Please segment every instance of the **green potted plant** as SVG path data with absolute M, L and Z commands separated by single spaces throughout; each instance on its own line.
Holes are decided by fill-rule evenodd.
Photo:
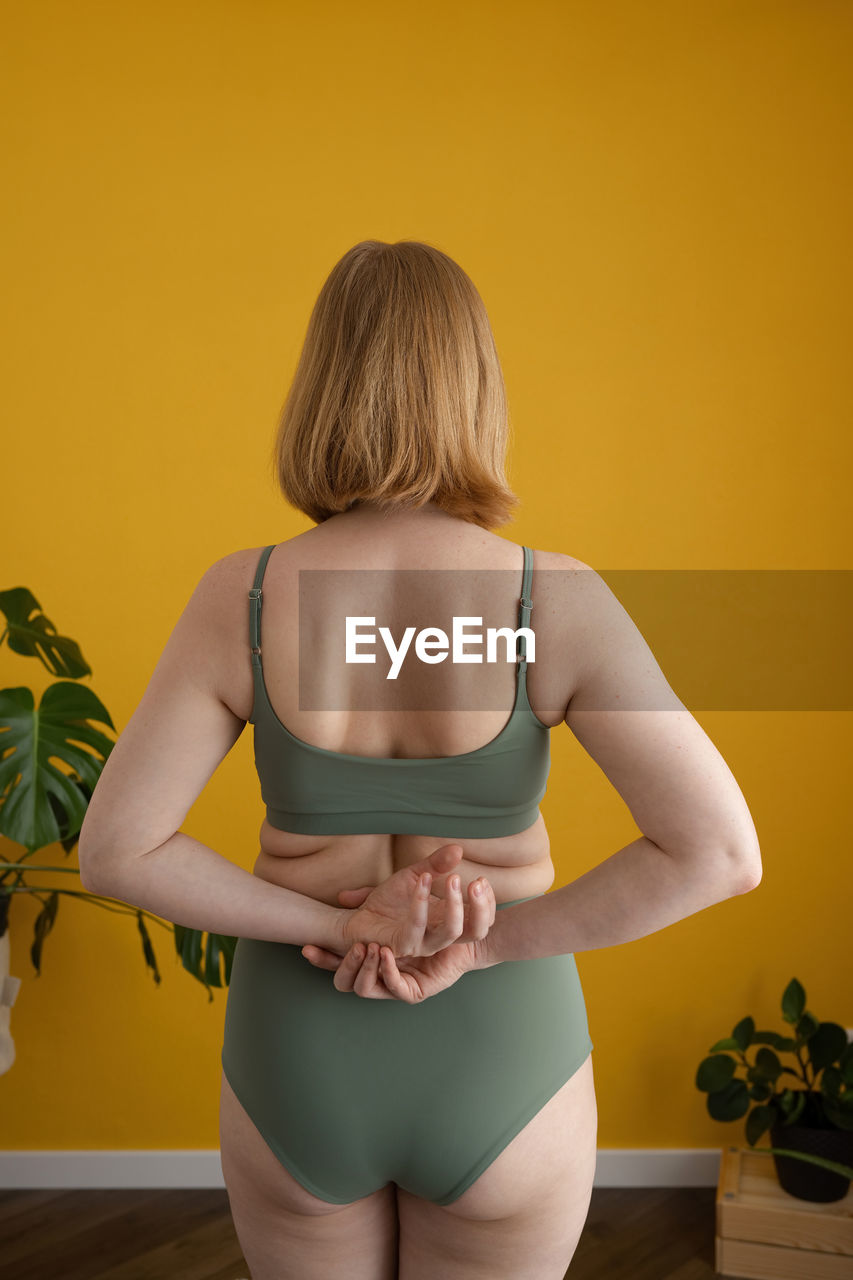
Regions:
M 751 1149 L 765 1132 L 770 1131 L 772 1146 L 757 1149 L 773 1156 L 779 1183 L 791 1195 L 810 1201 L 829 1202 L 844 1198 L 853 1174 L 853 1045 L 849 1043 L 844 1027 L 834 1022 L 822 1022 L 806 1009 L 806 993 L 801 983 L 793 977 L 784 991 L 781 1003 L 783 1019 L 793 1027 L 793 1036 L 770 1031 L 756 1031 L 753 1017 L 747 1016 L 737 1023 L 730 1036 L 716 1042 L 697 1068 L 696 1087 L 707 1094 L 706 1106 L 713 1119 L 726 1122 L 746 1116 L 745 1135 Z M 778 1055 L 785 1052 L 795 1056 L 798 1070 L 783 1064 Z M 803 1087 L 779 1087 L 783 1076 L 793 1076 Z M 747 1049 L 758 1045 L 752 1064 L 747 1057 Z M 736 1075 L 738 1068 L 744 1069 L 744 1078 Z
M 80 876 L 78 867 L 30 861 L 39 848 L 59 843 L 67 857 L 75 847 L 89 800 L 114 743 L 96 724 L 116 731 L 107 709 L 90 688 L 76 681 L 92 673 L 75 641 L 58 633 L 32 593 L 25 586 L 0 591 L 0 608 L 7 622 L 0 638 L 16 654 L 37 657 L 53 676 L 64 677 L 48 686 L 36 707 L 33 692 L 25 686 L 0 689 L 0 835 L 24 847 L 19 859 L 0 862 L 0 1075 L 14 1062 L 14 1046 L 9 1029 L 9 1014 L 21 981 L 8 975 L 9 919 L 13 894 L 30 893 L 42 904 L 35 922 L 30 957 L 39 976 L 43 944 L 55 922 L 62 897 L 84 900 L 96 906 L 136 917 L 145 962 L 158 985 L 161 978 L 146 919 L 173 932 L 176 952 L 183 967 L 207 988 L 209 1001 L 213 1000 L 212 987 L 228 985 L 236 938 L 202 932 L 165 921 L 144 910 L 84 890 L 72 879 Z M 64 885 L 28 884 L 27 872 L 52 872 Z

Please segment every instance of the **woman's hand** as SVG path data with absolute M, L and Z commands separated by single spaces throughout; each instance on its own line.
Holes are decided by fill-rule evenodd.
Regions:
M 339 958 L 347 954 L 354 943 L 375 943 L 388 946 L 396 958 L 430 956 L 446 950 L 451 943 L 471 943 L 484 939 L 495 920 L 496 904 L 492 885 L 484 878 L 469 885 L 469 902 L 464 903 L 461 889 L 452 889 L 449 882 L 463 853 L 461 846 L 448 843 L 424 859 L 398 871 L 380 885 L 341 891 L 338 896 L 344 906 L 352 908 L 341 915 Z M 432 897 L 430 887 L 433 874 L 437 877 L 435 887 L 442 891 Z M 482 894 L 474 894 L 474 885 L 481 882 Z
M 464 973 L 481 967 L 481 942 L 453 943 L 438 953 L 428 956 L 396 959 L 389 947 L 380 947 L 376 944 L 354 944 L 343 958 L 334 953 L 312 945 L 302 948 L 302 954 L 316 967 L 335 971 L 334 986 L 341 991 L 351 991 L 367 999 L 395 999 L 412 1004 L 417 1004 L 454 984 Z

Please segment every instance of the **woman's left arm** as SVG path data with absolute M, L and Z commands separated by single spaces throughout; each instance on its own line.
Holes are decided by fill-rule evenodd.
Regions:
M 471 929 L 477 938 L 494 919 L 493 897 L 487 910 L 439 912 L 416 892 L 421 873 L 448 874 L 463 854 L 460 846 L 445 847 L 358 897 L 355 909 L 331 905 L 259 878 L 179 829 L 191 807 L 247 723 L 232 712 L 220 694 L 226 683 L 224 656 L 233 644 L 234 610 L 239 599 L 248 600 L 248 587 L 240 580 L 245 559 L 237 554 L 216 562 L 204 573 L 172 632 L 140 702 L 109 755 L 87 807 L 77 846 L 82 885 L 89 891 L 144 908 L 176 924 L 203 931 L 300 945 L 315 944 L 344 956 L 353 940 L 368 937 L 419 954 L 440 948 Z
M 331 951 L 347 949 L 342 940 L 343 921 L 352 913 L 254 876 L 198 840 L 178 830 L 159 847 L 144 855 L 106 861 L 106 869 L 100 872 L 90 870 L 85 853 L 81 858 L 83 887 L 90 892 L 123 901 L 148 910 L 166 920 L 190 928 L 237 937 L 247 937 L 302 946 L 323 936 L 323 945 Z
M 348 912 L 260 879 L 178 828 L 214 772 L 239 738 L 246 723 L 222 700 L 224 655 L 233 636 L 233 621 L 227 616 L 242 589 L 238 556 L 227 556 L 205 571 L 171 633 L 139 704 L 111 752 L 89 802 L 79 836 L 78 853 L 82 884 L 87 890 L 142 907 L 174 923 L 199 930 L 301 945 L 324 937 L 331 948 L 338 944 Z

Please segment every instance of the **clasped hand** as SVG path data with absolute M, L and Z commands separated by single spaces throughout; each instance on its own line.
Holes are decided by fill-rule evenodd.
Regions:
M 416 863 L 397 872 L 380 885 L 339 891 L 339 901 L 350 909 L 342 915 L 338 950 L 330 951 L 311 945 L 303 947 L 302 954 L 317 967 L 336 970 L 335 987 L 373 998 L 395 998 L 414 1003 L 451 985 L 467 970 L 478 967 L 482 957 L 478 944 L 483 942 L 495 920 L 496 904 L 493 888 L 485 877 L 469 886 L 469 903 L 464 902 L 461 888 L 455 890 L 450 883 L 463 851 L 459 844 L 447 844 Z M 478 896 L 473 889 L 480 882 L 483 890 Z

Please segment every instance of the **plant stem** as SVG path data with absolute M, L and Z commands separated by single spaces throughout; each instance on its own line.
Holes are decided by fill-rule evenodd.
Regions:
M 8 862 L 0 861 L 0 870 L 15 868 L 19 870 L 39 870 L 58 871 L 64 873 L 71 873 L 79 875 L 80 873 L 78 867 L 68 867 L 58 866 L 54 864 L 32 864 L 22 861 L 16 862 Z
M 15 870 L 16 874 L 13 881 L 14 884 L 21 883 L 25 870 L 52 871 L 80 875 L 79 868 L 73 867 L 60 866 L 53 864 L 31 864 L 23 858 L 14 862 L 0 861 L 0 890 L 6 885 L 6 881 L 9 871 Z
M 813 1154 L 789 1149 L 783 1149 L 772 1147 L 748 1147 L 740 1149 L 741 1151 L 792 1157 L 823 1167 L 839 1174 L 849 1179 L 853 1179 L 853 1168 L 824 1158 Z
M 115 899 L 90 893 L 85 891 L 56 888 L 52 889 L 46 886 L 40 886 L 39 890 L 26 886 L 9 889 L 8 893 L 32 893 L 40 902 L 44 901 L 38 893 L 54 893 L 77 897 L 89 901 L 94 905 L 117 913 L 136 916 L 141 915 L 157 923 L 166 929 L 174 932 L 174 925 L 165 921 L 160 917 L 141 908 L 121 906 L 117 904 Z
M 813 1073 L 813 1080 L 809 1082 L 806 1069 L 807 1065 L 802 1056 L 802 1046 L 798 1046 L 793 1050 L 802 1071 L 802 1078 L 808 1089 L 815 1083 L 815 1073 Z

